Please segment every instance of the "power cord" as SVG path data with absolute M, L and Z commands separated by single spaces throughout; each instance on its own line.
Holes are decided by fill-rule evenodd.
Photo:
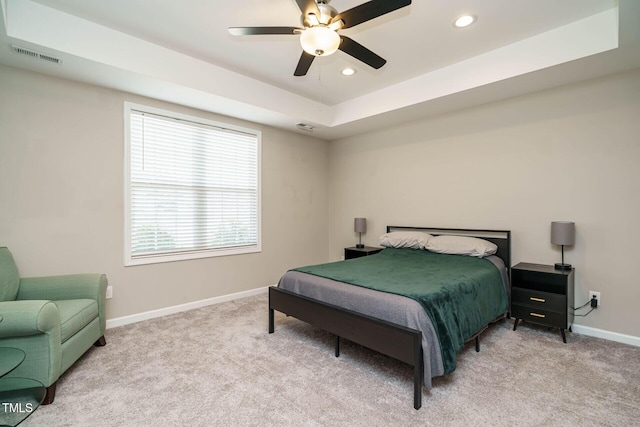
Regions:
M 587 313 L 583 314 L 574 314 L 574 316 L 582 317 L 586 317 L 589 314 L 594 310 L 597 309 L 598 303 L 598 299 L 594 296 L 592 296 L 591 300 L 587 301 L 587 303 L 586 303 L 581 306 L 576 308 L 572 307 L 570 308 L 575 311 L 579 310 L 587 306 L 588 305 L 590 305 L 591 309 Z
M 576 308 L 572 307 L 570 308 L 575 311 L 576 310 L 577 310 L 581 309 L 585 307 L 591 303 L 591 301 L 588 301 L 588 302 L 579 307 Z
M 574 316 L 579 317 L 585 317 L 593 311 L 596 309 L 592 308 L 590 308 L 592 309 L 585 314 L 574 314 Z

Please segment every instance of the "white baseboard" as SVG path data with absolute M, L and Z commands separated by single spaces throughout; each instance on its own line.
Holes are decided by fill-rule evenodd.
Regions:
M 585 335 L 622 343 L 640 347 L 640 337 L 637 337 L 604 330 L 580 325 L 573 324 L 571 328 L 573 332 Z
M 207 306 L 221 303 L 252 296 L 267 293 L 269 285 L 264 287 L 236 293 L 197 301 L 140 313 L 106 320 L 106 328 L 108 329 L 126 325 L 177 313 Z

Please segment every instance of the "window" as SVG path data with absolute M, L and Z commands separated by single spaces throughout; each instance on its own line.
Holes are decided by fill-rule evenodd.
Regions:
M 260 226 L 260 132 L 217 123 L 125 102 L 125 161 L 126 209 L 125 265 L 133 265 L 216 256 L 257 252 L 261 251 Z

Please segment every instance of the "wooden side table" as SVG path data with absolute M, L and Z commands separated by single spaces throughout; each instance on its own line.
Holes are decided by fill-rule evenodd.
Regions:
M 520 320 L 560 329 L 564 344 L 566 342 L 565 330 L 571 330 L 574 315 L 570 308 L 574 300 L 574 269 L 568 270 L 558 270 L 550 265 L 519 263 L 511 269 L 511 316 L 515 318 L 513 331 L 515 331 Z

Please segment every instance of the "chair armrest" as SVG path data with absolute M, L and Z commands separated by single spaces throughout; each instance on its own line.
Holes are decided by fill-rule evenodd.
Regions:
M 2 314 L 2 321 L 0 321 L 0 338 L 9 338 L 21 336 L 37 335 L 43 333 L 50 333 L 56 329 L 60 330 L 60 315 L 57 307 L 53 302 L 44 300 L 31 300 L 29 301 L 8 301 L 0 302 L 0 314 Z
M 107 277 L 103 274 L 77 274 L 75 275 L 68 275 L 28 278 L 21 278 L 18 294 L 16 300 L 57 300 L 80 299 L 92 299 L 97 300 L 102 334 L 106 326 L 105 306 L 107 281 Z
M 75 275 L 67 275 L 29 278 L 21 278 L 17 300 L 30 300 L 37 299 L 48 300 L 93 299 L 98 300 L 105 297 L 106 292 L 107 280 L 105 275 L 95 274 L 77 274 Z

